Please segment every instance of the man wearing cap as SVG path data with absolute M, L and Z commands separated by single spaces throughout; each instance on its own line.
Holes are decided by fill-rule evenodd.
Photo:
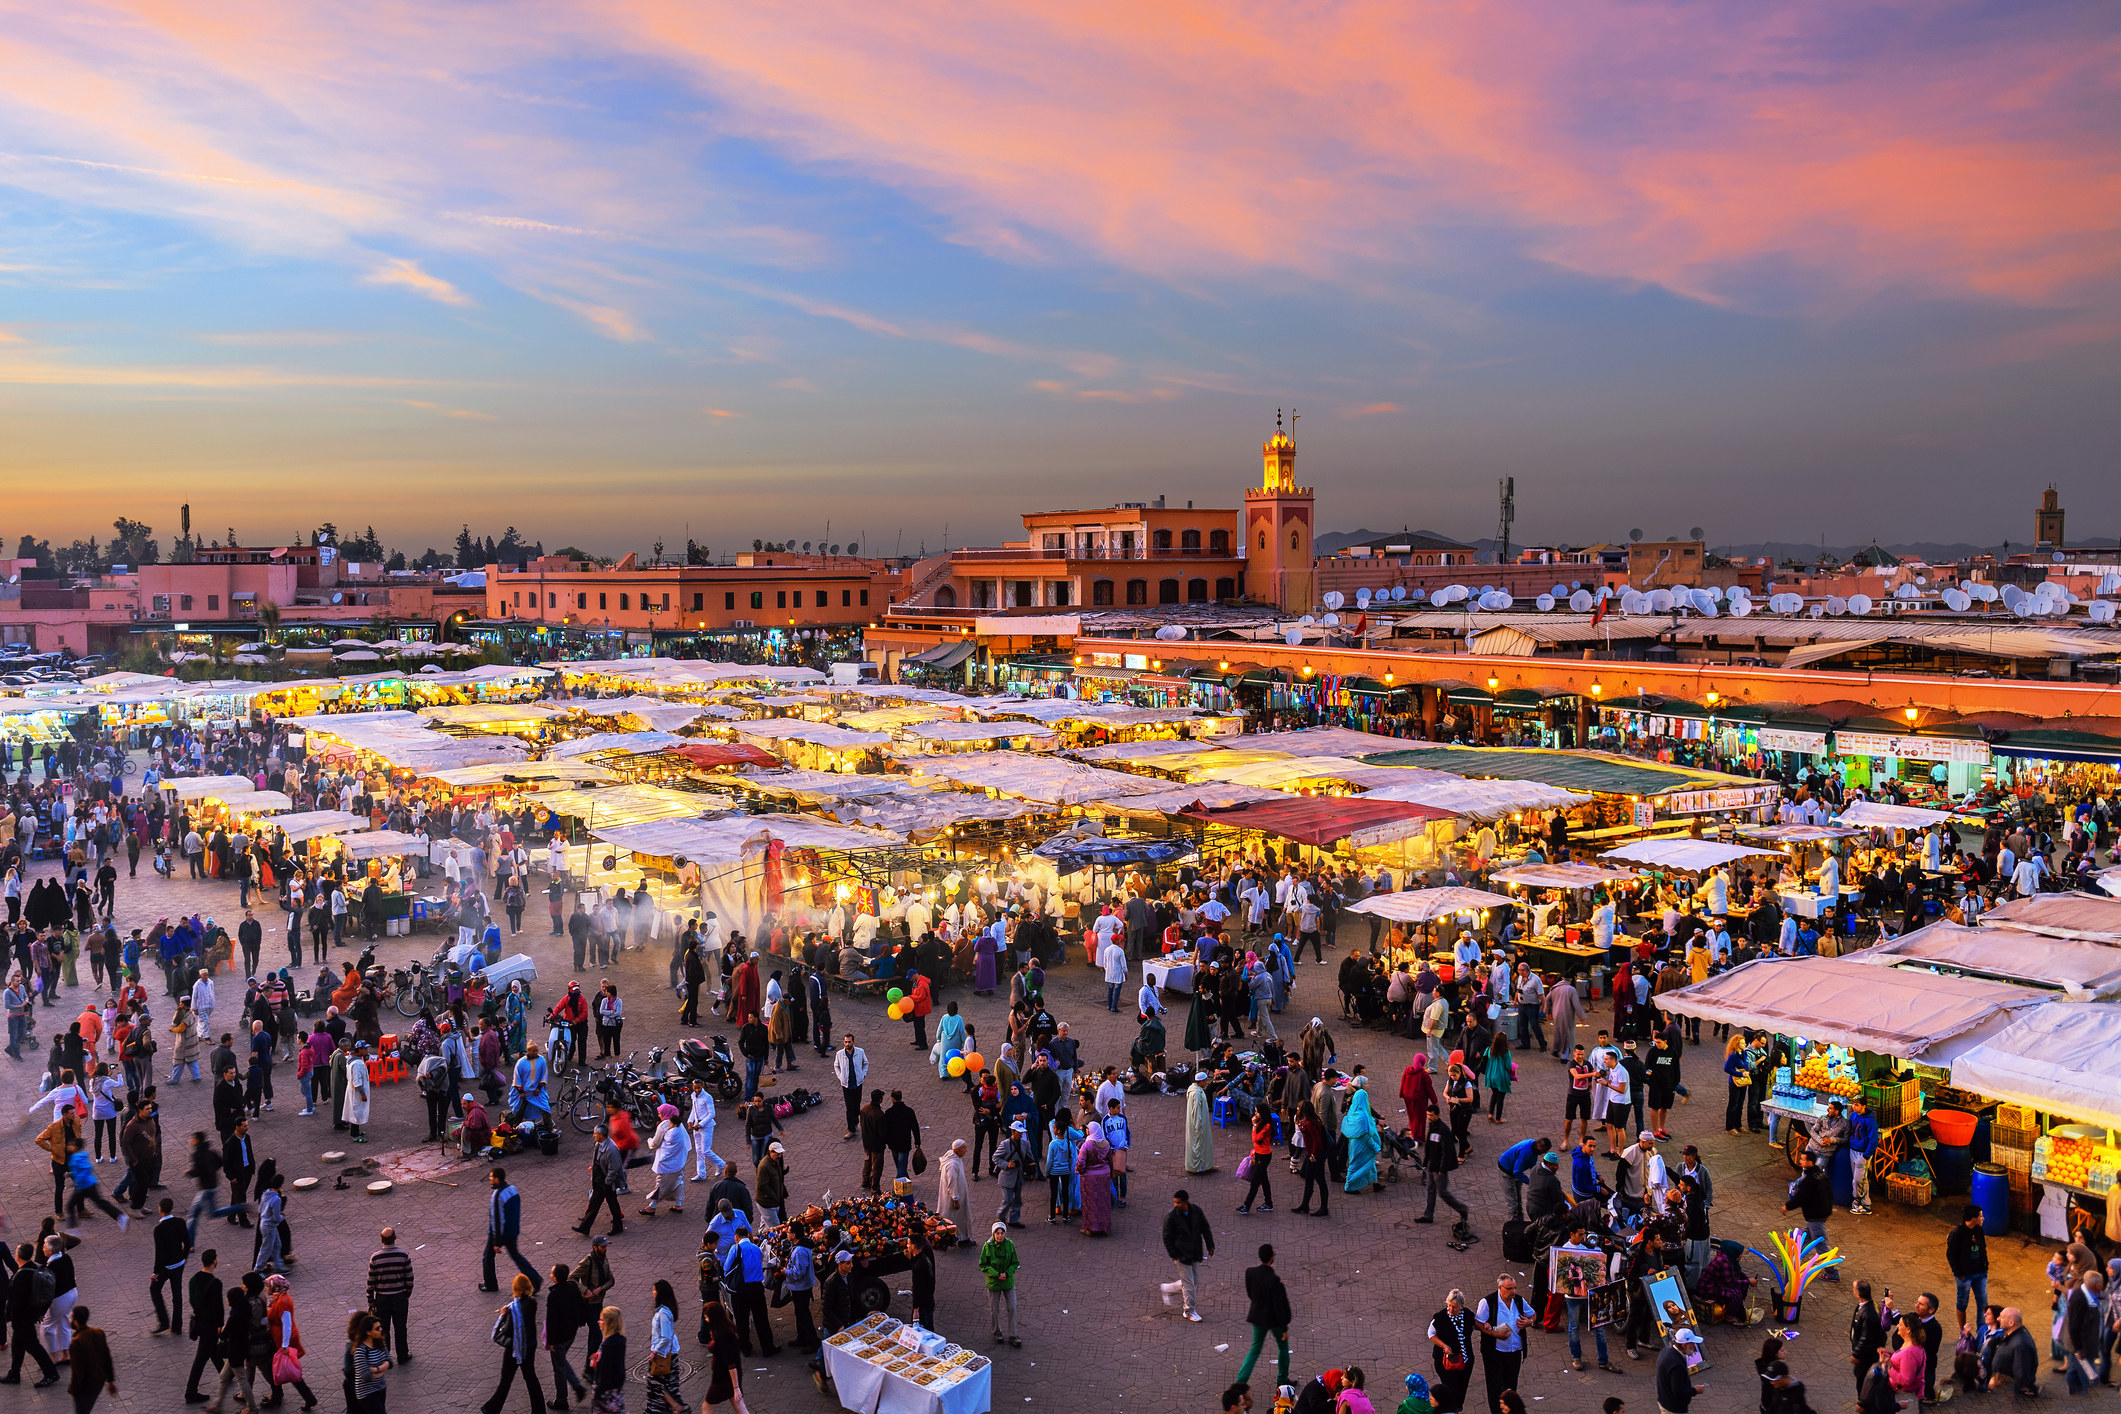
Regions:
M 1001 1187 L 1001 1197 L 996 1216 L 998 1225 L 1022 1227 L 1022 1186 L 1027 1175 L 1035 1164 L 1034 1153 L 1028 1137 L 1028 1124 L 1019 1117 L 1011 1124 L 1008 1138 L 990 1159 Z
M 1003 1222 L 997 1221 L 991 1226 L 989 1239 L 980 1250 L 978 1264 L 989 1293 L 993 1341 L 998 1345 L 1004 1341 L 1003 1319 L 1006 1312 L 1007 1326 L 1007 1342 L 1013 1347 L 1021 1347 L 1021 1341 L 1017 1334 L 1017 1312 L 1016 1279 L 1020 1258 Z
M 776 1139 L 769 1144 L 767 1152 L 757 1167 L 754 1180 L 758 1219 L 762 1226 L 777 1226 L 785 1222 L 784 1209 L 788 1194 L 786 1173 L 787 1167 L 785 1146 Z
M 1657 1364 L 1655 1388 L 1659 1414 L 1688 1414 L 1692 1399 L 1705 1390 L 1692 1382 L 1688 1358 L 1699 1349 L 1700 1341 L 1696 1332 L 1686 1326 L 1674 1331 L 1669 1344 L 1660 1356 Z
M 1785 1362 L 1779 1359 L 1768 1362 L 1762 1369 L 1761 1378 L 1767 1388 L 1763 1391 L 1762 1408 L 1769 1414 L 1814 1414 L 1807 1398 L 1804 1383 L 1794 1378 Z

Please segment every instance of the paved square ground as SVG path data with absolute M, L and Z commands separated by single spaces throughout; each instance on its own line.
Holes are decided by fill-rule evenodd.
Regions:
M 1294 1308 L 1293 1361 L 1298 1382 L 1329 1366 L 1363 1365 L 1379 1409 L 1395 1406 L 1408 1369 L 1431 1370 L 1424 1326 L 1452 1285 L 1479 1296 L 1500 1272 L 1503 1197 L 1492 1157 L 1509 1141 L 1553 1128 L 1561 1110 L 1560 1066 L 1527 1053 L 1505 1126 L 1474 1123 L 1475 1153 L 1456 1183 L 1484 1239 L 1463 1256 L 1444 1246 L 1445 1226 L 1417 1227 L 1419 1184 L 1398 1184 L 1381 1195 L 1335 1195 L 1330 1220 L 1289 1213 L 1298 1191 L 1276 1171 L 1276 1214 L 1235 1215 L 1242 1188 L 1230 1174 L 1246 1143 L 1238 1130 L 1217 1133 L 1217 1175 L 1182 1175 L 1182 1100 L 1158 1095 L 1133 1098 L 1132 1201 L 1105 1242 L 1043 1223 L 1043 1192 L 1027 1194 L 1020 1295 L 1024 1348 L 995 1352 L 995 1407 L 1213 1409 L 1249 1344 L 1242 1276 L 1258 1242 L 1273 1241 Z M 390 1378 L 393 1414 L 468 1409 L 490 1394 L 499 1364 L 488 1334 L 496 1298 L 476 1291 L 486 1192 L 482 1166 L 398 1183 L 387 1197 L 332 1189 L 326 1149 L 397 1163 L 424 1135 L 424 1105 L 409 1085 L 378 1089 L 370 1146 L 352 1148 L 319 1116 L 302 1119 L 291 1067 L 279 1068 L 279 1106 L 254 1126 L 259 1148 L 291 1176 L 318 1175 L 326 1182 L 289 1203 L 299 1261 L 291 1273 L 316 1392 L 334 1410 L 345 1314 L 365 1301 L 365 1265 L 380 1225 L 395 1224 L 417 1265 L 413 1365 Z M 103 1406 L 162 1413 L 177 1408 L 191 1344 L 149 1335 L 150 1234 L 91 1217 L 76 1255 L 84 1301 L 113 1339 L 122 1397 Z M 1789 1172 L 1777 1150 L 1721 1134 L 1723 1085 L 1710 1051 L 1687 1051 L 1694 1103 L 1674 1110 L 1674 1142 L 1698 1142 L 1716 1180 L 1715 1232 L 1759 1244 L 1778 1214 Z M 1924 1288 L 1951 1297 L 1943 1240 L 1958 1199 L 1911 1211 L 1881 1201 L 1874 1217 L 1835 1217 L 1831 1235 L 1850 1253 L 1849 1273 L 1888 1282 L 1905 1305 Z M 969 1101 L 910 1045 L 910 1027 L 836 998 L 835 1029 L 853 1029 L 871 1057 L 873 1086 L 902 1088 L 920 1115 L 930 1156 L 971 1135 Z M 680 1293 L 686 1358 L 694 1360 L 691 1297 L 701 1208 L 690 1203 L 683 1218 L 635 1219 L 612 1245 L 618 1301 L 642 1350 L 654 1278 L 669 1278 Z M 540 1267 L 581 1257 L 588 1245 L 568 1230 L 585 1203 L 584 1141 L 570 1134 L 559 1157 L 517 1156 L 509 1170 L 524 1192 L 524 1253 Z M 801 1071 L 781 1081 L 828 1091 L 826 1106 L 787 1122 L 793 1203 L 857 1189 L 859 1146 L 845 1142 L 828 1067 L 803 1048 Z M 1564 1336 L 1537 1333 L 1521 1385 L 1536 1409 L 1596 1411 L 1607 1394 L 1623 1394 L 1633 1412 L 1654 1410 L 1651 1363 L 1627 1364 L 1621 1374 L 1568 1372 Z M 1219 1255 L 1204 1267 L 1203 1323 L 1186 1323 L 1162 1304 L 1157 1286 L 1172 1276 L 1159 1239 L 1162 1214 L 1177 1186 L 1189 1186 L 1215 1226 Z M 1790 1357 L 1821 1411 L 1850 1406 L 1846 1286 L 1816 1295 Z M 1048 973 L 1052 1008 L 1083 1044 L 1086 1066 L 1125 1062 L 1133 1016 L 1107 1014 L 1097 973 L 1073 964 Z M 583 979 L 614 976 L 628 1002 L 627 1047 L 640 1051 L 680 1038 L 661 944 Z M 239 916 L 232 885 L 162 880 L 147 872 L 119 884 L 121 929 L 195 909 L 227 921 Z M 1712 1330 L 1702 1414 L 1740 1414 L 1758 1407 L 1752 1366 L 1759 1332 Z M 16 1134 L 0 1195 L 10 1241 L 34 1233 L 49 1200 L 48 1168 L 28 1122 Z M 938 1321 L 946 1335 L 986 1350 L 986 1297 L 969 1247 L 938 1259 Z M 2042 1246 L 2011 1238 L 1992 1241 L 1992 1300 L 2021 1304 L 2041 1330 L 2047 1308 Z M 1397 1120 L 1396 1085 L 1412 1044 L 1393 1035 L 1334 1024 L 1341 1066 L 1366 1062 L 1384 1115 Z M 746 1395 L 755 1410 L 828 1410 L 793 1352 L 746 1363 Z M 190 1130 L 211 1127 L 209 1086 L 162 1083 L 168 1197 L 190 1201 L 179 1155 Z M 536 910 L 517 946 L 539 962 L 538 999 L 549 1003 L 572 969 Z M 1283 1031 L 1339 1008 L 1329 965 L 1302 965 Z M 1006 998 L 948 991 L 997 1051 Z M 34 1097 L 40 1064 L 0 1064 L 0 1097 L 20 1114 Z M 378 954 L 393 965 L 433 952 L 433 935 L 385 941 Z M 42 1043 L 78 1011 L 83 988 L 40 1015 Z M 64 1408 L 63 1388 L 32 1395 L 26 1385 L 7 1396 L 14 1407 Z M 214 1225 L 201 1239 L 248 1256 L 250 1233 Z M 995 1187 L 975 1185 L 976 1228 L 990 1218 Z M 266 962 L 285 962 L 269 925 Z M 684 1389 L 697 1402 L 706 1384 L 697 1373 Z M 917 1187 L 933 1203 L 934 1169 Z M 736 1154 L 725 1124 L 717 1148 Z

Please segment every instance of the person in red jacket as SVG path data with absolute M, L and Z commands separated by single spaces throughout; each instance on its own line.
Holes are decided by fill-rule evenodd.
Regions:
M 914 1032 L 913 1045 L 923 1049 L 928 1048 L 927 1019 L 932 1010 L 932 993 L 927 976 L 917 973 L 913 976 L 911 989 L 906 996 L 903 1009 L 910 1011 Z
M 585 1065 L 589 1010 L 578 983 L 571 980 L 563 997 L 548 1013 L 547 1023 L 556 1027 L 563 1024 L 569 1029 L 563 1044 L 558 1037 L 553 1038 L 552 1059 L 557 1067 L 564 1069 L 572 1056 L 572 1064 Z

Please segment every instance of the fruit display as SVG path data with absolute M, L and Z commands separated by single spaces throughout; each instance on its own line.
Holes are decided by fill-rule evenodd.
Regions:
M 1853 1066 L 1846 1064 L 1830 1064 L 1822 1051 L 1808 1058 L 1795 1074 L 1794 1081 L 1797 1086 L 1833 1098 L 1851 1100 L 1860 1093 L 1861 1088 Z
M 813 1204 L 782 1226 L 766 1232 L 761 1244 L 768 1266 L 785 1267 L 790 1246 L 799 1234 L 817 1234 L 829 1224 L 834 1230 L 833 1248 L 820 1250 L 820 1270 L 824 1269 L 834 1249 L 850 1251 L 860 1264 L 903 1257 L 904 1242 L 923 1230 L 932 1246 L 941 1249 L 955 1245 L 958 1233 L 954 1224 L 932 1213 L 912 1198 L 865 1195 L 832 1201 L 829 1207 Z
M 2121 1169 L 2121 1152 L 2107 1146 L 2089 1133 L 2072 1133 L 2065 1129 L 2038 1138 L 2033 1148 L 2032 1177 L 2038 1181 L 2055 1183 L 2095 1193 L 2105 1194 L 2114 1187 L 2117 1169 Z

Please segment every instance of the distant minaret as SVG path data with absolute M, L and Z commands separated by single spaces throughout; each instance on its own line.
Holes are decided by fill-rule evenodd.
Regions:
M 2043 552 L 2066 549 L 2064 509 L 2060 507 L 2056 488 L 2051 484 L 2044 492 L 2036 517 L 2035 549 Z
M 1263 471 L 1260 487 L 1245 491 L 1246 526 L 1247 592 L 1252 598 L 1270 601 L 1284 614 L 1300 614 L 1315 606 L 1314 509 L 1312 489 L 1295 483 L 1295 445 L 1278 410 L 1276 432 L 1262 445 Z

